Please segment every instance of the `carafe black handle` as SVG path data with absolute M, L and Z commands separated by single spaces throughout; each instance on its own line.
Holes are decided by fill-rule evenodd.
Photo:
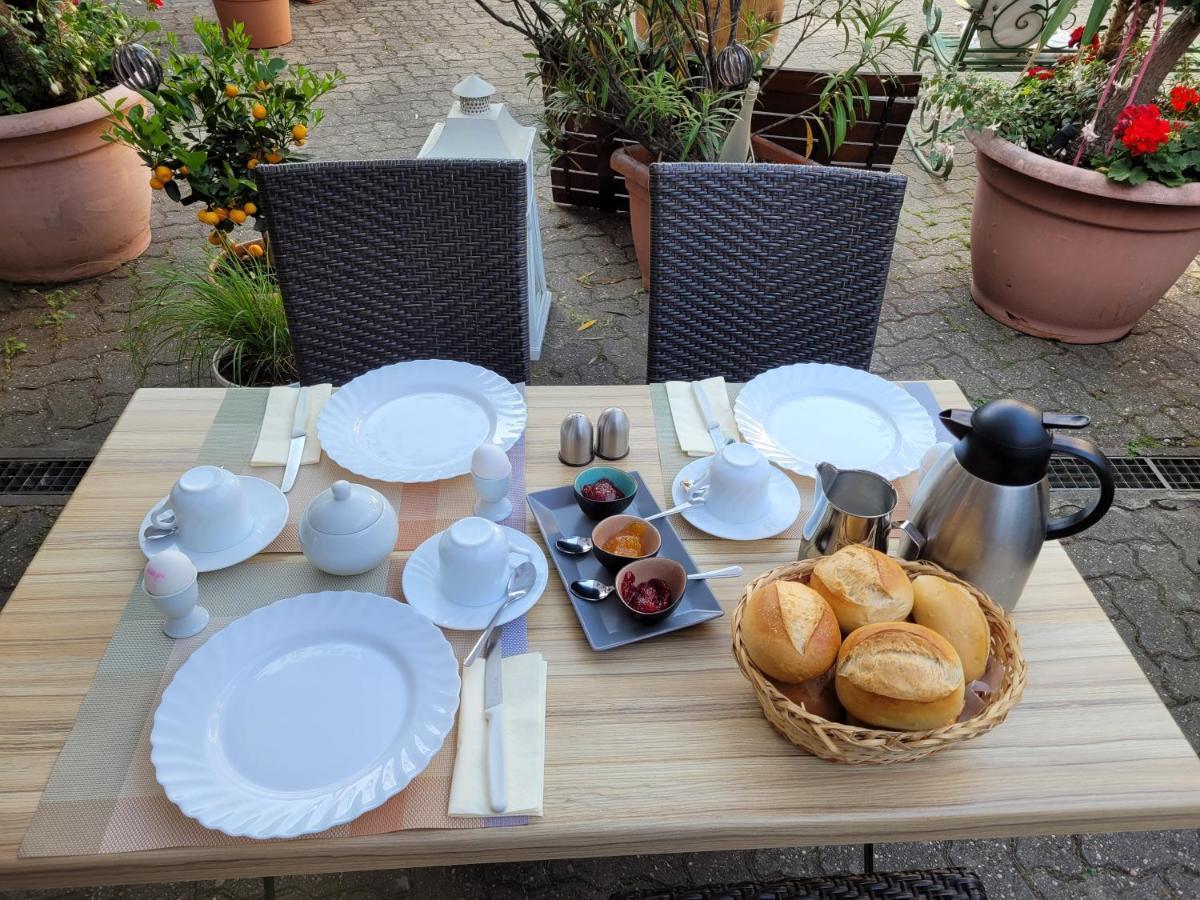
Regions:
M 1108 511 L 1114 499 L 1115 483 L 1115 474 L 1111 464 L 1094 443 L 1085 439 L 1055 435 L 1051 447 L 1052 452 L 1062 453 L 1082 460 L 1093 470 L 1100 482 L 1100 495 L 1091 506 L 1065 516 L 1048 521 L 1046 539 L 1056 539 L 1079 533 L 1094 524 Z

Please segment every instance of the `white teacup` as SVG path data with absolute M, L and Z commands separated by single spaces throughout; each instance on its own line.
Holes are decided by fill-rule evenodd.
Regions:
M 452 602 L 469 606 L 484 606 L 499 600 L 511 571 L 509 556 L 514 553 L 530 559 L 529 551 L 510 543 L 503 530 L 491 521 L 477 516 L 460 519 L 443 532 L 438 542 L 441 589 L 446 598 Z
M 179 544 L 193 552 L 210 553 L 228 549 L 246 538 L 254 527 L 254 520 L 245 496 L 241 479 L 231 472 L 217 466 L 197 466 L 184 473 L 171 489 L 168 503 L 151 517 L 152 524 L 162 527 L 177 526 Z
M 729 523 L 744 523 L 759 518 L 769 510 L 770 463 L 755 447 L 745 443 L 733 443 L 726 446 L 712 458 L 708 472 L 709 489 L 703 506 L 716 518 Z

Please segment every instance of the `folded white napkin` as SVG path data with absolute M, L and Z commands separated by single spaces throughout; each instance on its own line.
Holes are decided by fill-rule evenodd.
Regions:
M 298 390 L 294 387 L 270 387 L 266 408 L 257 443 L 251 459 L 251 466 L 281 466 L 286 463 L 291 439 L 292 422 L 298 398 Z M 302 464 L 316 463 L 320 460 L 321 448 L 317 437 L 316 424 L 323 407 L 331 395 L 332 387 L 329 383 L 306 388 L 308 399 L 308 414 L 307 437 L 302 458 Z
M 502 815 L 542 815 L 545 741 L 546 663 L 540 653 L 528 653 L 503 659 L 503 685 L 507 808 Z M 483 707 L 484 658 L 480 658 L 463 672 L 458 721 L 457 754 L 454 767 L 448 811 L 450 816 L 496 816 L 490 805 L 487 774 L 487 727 Z
M 712 440 L 708 431 L 708 425 L 702 414 L 690 382 L 669 381 L 665 384 L 672 417 L 681 448 L 688 456 L 701 457 L 711 455 L 715 452 Z M 735 440 L 741 440 L 729 400 L 725 380 L 720 376 L 698 382 L 709 401 L 725 436 Z

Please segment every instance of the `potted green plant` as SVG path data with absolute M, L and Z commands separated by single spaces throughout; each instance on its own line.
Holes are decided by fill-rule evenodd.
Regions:
M 197 220 L 210 228 L 209 242 L 233 254 L 264 257 L 264 241 L 238 242 L 232 239 L 239 226 L 250 224 L 261 232 L 263 228 L 253 169 L 261 163 L 281 163 L 304 159 L 298 149 L 305 145 L 311 128 L 321 121 L 322 111 L 313 104 L 344 78 L 339 71 L 320 75 L 265 52 L 250 52 L 246 32 L 237 23 L 223 34 L 219 25 L 198 18 L 193 25 L 201 43 L 202 54 L 181 53 L 173 39 L 163 80 L 156 90 L 140 92 L 151 109 L 112 105 L 114 124 L 106 139 L 132 147 L 150 171 L 150 187 L 184 206 L 198 205 Z
M 850 63 L 829 76 L 819 102 L 794 114 L 823 132 L 831 149 L 839 145 L 869 97 L 862 73 L 878 70 L 883 53 L 905 40 L 905 27 L 894 18 L 896 3 L 879 0 L 800 0 L 793 14 L 780 20 L 758 16 L 732 0 L 723 17 L 721 0 L 514 0 L 500 8 L 516 17 L 508 18 L 486 0 L 476 0 L 494 19 L 523 35 L 533 46 L 534 78 L 544 82 L 544 141 L 554 152 L 570 122 L 594 118 L 621 129 L 641 146 L 614 152 L 610 165 L 624 175 L 630 199 L 630 220 L 644 284 L 649 282 L 649 163 L 656 161 L 735 161 L 807 162 L 804 158 L 760 138 L 752 141 L 749 120 L 763 67 L 781 28 L 796 25 L 800 36 L 782 57 L 784 64 L 804 42 L 828 31 L 841 31 L 849 51 Z
M 143 372 L 148 364 L 172 354 L 194 383 L 203 382 L 209 374 L 223 387 L 289 384 L 298 377 L 280 291 L 271 268 L 224 258 L 209 268 L 175 267 L 161 271 L 157 290 L 132 308 L 129 327 L 130 345 L 135 363 Z
M 1200 252 L 1200 93 L 1175 70 L 1200 31 L 1196 0 L 1171 0 L 1176 16 L 1165 25 L 1166 1 L 1096 0 L 1085 23 L 1072 33 L 1071 48 L 1053 66 L 1028 68 L 1015 83 L 973 74 L 945 73 L 931 85 L 926 103 L 946 121 L 940 136 L 947 141 L 963 131 L 976 149 L 979 174 L 972 220 L 972 298 L 987 314 L 1024 333 L 1078 343 L 1097 343 L 1120 339 L 1160 299 Z M 1042 39 L 1058 25 L 1052 18 Z M 938 152 L 953 152 L 950 143 Z
M 0 0 L 0 222 L 0 280 L 23 282 L 55 282 L 73 280 L 106 272 L 141 254 L 149 244 L 149 191 L 136 155 L 127 148 L 105 144 L 101 139 L 109 124 L 109 105 L 139 101 L 135 93 L 118 85 L 111 66 L 115 48 L 158 28 L 157 23 L 134 16 L 110 0 Z M 162 0 L 147 0 L 147 8 L 162 6 Z

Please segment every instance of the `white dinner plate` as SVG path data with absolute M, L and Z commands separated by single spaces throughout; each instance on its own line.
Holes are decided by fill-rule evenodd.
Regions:
M 526 405 L 520 390 L 495 372 L 464 362 L 441 360 L 419 360 L 393 364 L 364 373 L 333 393 L 318 419 L 317 430 L 322 447 L 340 466 L 365 477 L 392 482 L 427 482 L 461 475 L 469 472 L 472 454 L 481 444 L 489 441 L 507 452 L 521 436 L 526 423 Z
M 167 688 L 152 721 L 151 757 L 159 784 L 182 812 L 205 826 L 237 837 L 284 838 L 320 831 L 350 821 L 401 791 L 429 763 L 452 727 L 459 697 L 458 665 L 448 642 L 437 628 L 402 602 L 374 594 L 346 591 L 295 596 L 259 608 L 216 633 L 185 661 Z
M 221 551 L 207 552 L 194 551 L 181 544 L 175 534 L 149 541 L 144 535 L 154 515 L 170 502 L 170 496 L 164 497 L 154 504 L 143 519 L 138 532 L 139 545 L 144 555 L 149 558 L 168 549 L 177 549 L 191 559 L 198 572 L 210 572 L 236 565 L 264 550 L 282 531 L 287 521 L 289 510 L 288 500 L 276 485 L 254 476 L 239 476 L 254 522 L 251 532 L 241 541 Z
M 440 627 L 457 630 L 481 630 L 486 628 L 504 596 L 503 588 L 497 592 L 495 603 L 478 606 L 468 606 L 453 602 L 441 591 L 439 573 L 440 568 L 437 544 L 442 534 L 438 533 L 425 540 L 413 553 L 405 565 L 402 575 L 402 588 L 405 600 L 418 612 Z M 526 534 L 506 526 L 501 527 L 510 543 L 526 550 L 535 569 L 535 581 L 527 596 L 511 605 L 502 615 L 497 624 L 505 624 L 525 614 L 536 604 L 546 589 L 549 573 L 546 557 L 536 542 Z M 527 558 L 515 553 L 510 555 L 510 574 L 515 566 Z
M 704 505 L 684 510 L 680 515 L 698 529 L 719 538 L 733 540 L 762 540 L 778 534 L 791 526 L 801 511 L 802 503 L 798 488 L 786 474 L 770 466 L 769 505 L 765 515 L 748 522 L 731 523 L 717 517 Z M 683 481 L 689 481 L 693 486 L 706 478 L 713 456 L 693 460 L 677 474 L 672 484 L 672 494 L 675 505 L 686 501 L 688 492 L 683 486 Z
M 779 466 L 807 476 L 815 476 L 817 463 L 824 461 L 846 469 L 866 469 L 892 480 L 917 469 L 923 455 L 936 441 L 932 419 L 918 401 L 902 388 L 866 371 L 836 365 L 807 363 L 780 367 L 763 373 L 748 382 L 735 401 L 735 417 L 742 437 Z

